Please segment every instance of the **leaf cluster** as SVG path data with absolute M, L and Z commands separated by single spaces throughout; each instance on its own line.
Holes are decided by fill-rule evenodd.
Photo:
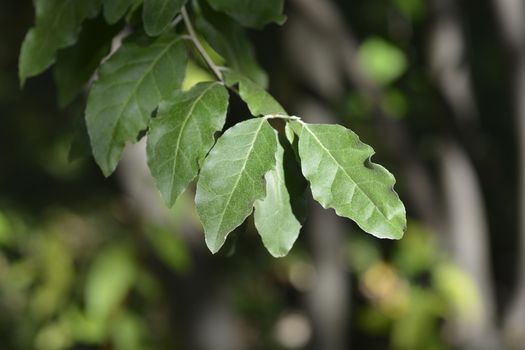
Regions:
M 380 238 L 401 238 L 406 226 L 405 209 L 394 190 L 394 177 L 384 168 L 369 161 L 374 152 L 351 131 L 339 125 L 308 124 L 289 114 L 266 90 L 267 76 L 258 64 L 243 27 L 260 28 L 270 23 L 284 23 L 283 0 L 205 0 L 188 3 L 184 0 L 36 0 L 36 21 L 23 42 L 20 57 L 20 80 L 23 86 L 26 79 L 41 73 L 52 65 L 61 105 L 67 105 L 89 84 L 85 119 L 94 158 L 106 177 L 114 173 L 126 143 L 134 142 L 146 132 L 148 164 L 156 184 L 167 206 L 171 206 L 193 181 L 197 180 L 195 200 L 197 211 L 203 226 L 208 247 L 214 254 L 222 247 L 228 235 L 255 210 L 254 222 L 268 251 L 275 257 L 286 255 L 296 240 L 305 218 L 304 194 L 308 183 L 314 197 L 324 208 L 334 208 L 337 214 L 352 219 L 364 230 Z M 238 93 L 253 116 L 223 131 L 228 112 L 229 96 Z M 182 89 L 188 62 L 208 68 L 215 78 Z M 280 133 L 271 125 L 276 118 L 285 123 L 285 132 Z

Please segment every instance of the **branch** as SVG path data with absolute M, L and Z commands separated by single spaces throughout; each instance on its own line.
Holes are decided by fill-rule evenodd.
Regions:
M 489 233 L 482 192 L 474 166 L 466 151 L 478 148 L 480 136 L 478 122 L 478 113 L 474 95 L 469 63 L 467 59 L 467 50 L 458 9 L 455 0 L 430 0 L 429 5 L 433 15 L 430 39 L 430 63 L 433 79 L 451 112 L 452 122 L 459 130 L 458 138 L 466 140 L 464 150 L 456 141 L 445 141 L 441 149 L 443 190 L 445 194 L 448 227 L 447 231 L 451 254 L 456 264 L 467 273 L 476 285 L 481 297 L 480 313 L 475 317 L 471 315 L 458 315 L 454 320 L 456 341 L 467 347 L 478 348 L 487 347 L 493 349 L 500 348 L 495 322 L 495 307 L 492 276 L 490 266 Z
M 182 17 L 186 27 L 191 40 L 209 67 L 220 81 L 224 82 L 222 74 L 217 66 L 216 66 L 211 58 L 201 44 L 195 32 L 185 7 L 182 7 L 181 14 L 182 12 Z

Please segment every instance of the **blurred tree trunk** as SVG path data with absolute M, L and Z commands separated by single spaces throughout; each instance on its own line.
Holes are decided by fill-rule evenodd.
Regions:
M 514 349 L 525 349 L 525 343 L 525 3 L 521 0 L 494 0 L 495 11 L 500 25 L 500 31 L 508 52 L 509 58 L 512 64 L 514 113 L 516 121 L 516 135 L 518 142 L 518 149 L 519 179 L 518 188 L 519 202 L 518 206 L 519 230 L 519 262 L 517 280 L 517 289 L 504 317 L 504 332 L 509 345 Z
M 488 253 L 488 230 L 485 211 L 479 183 L 475 172 L 464 150 L 453 141 L 443 143 L 441 150 L 441 160 L 443 189 L 445 193 L 445 206 L 447 210 L 447 223 L 448 249 L 458 267 L 468 275 L 475 284 L 478 295 L 473 295 L 471 300 L 473 307 L 456 314 L 453 322 L 453 334 L 456 342 L 464 349 L 491 350 L 501 349 L 498 339 L 498 333 L 495 327 L 492 282 L 489 272 L 490 261 Z
M 316 271 L 315 285 L 307 296 L 307 308 L 311 315 L 314 332 L 313 349 L 328 349 L 339 350 L 350 349 L 349 344 L 350 294 L 351 296 L 350 281 L 345 253 L 345 243 L 349 230 L 343 219 L 337 216 L 333 210 L 325 210 L 315 202 L 310 212 L 311 220 L 309 239 L 311 243 L 313 259 Z
M 498 332 L 495 327 L 495 307 L 492 277 L 490 268 L 489 235 L 484 200 L 475 170 L 466 152 L 457 142 L 445 141 L 440 153 L 442 162 L 443 186 L 448 226 L 445 231 L 447 239 L 446 243 L 454 261 L 474 282 L 481 298 L 478 315 L 458 315 L 455 321 L 455 337 L 457 342 L 467 349 L 496 349 L 501 348 L 497 339 Z M 457 3 L 453 0 L 430 0 L 429 5 L 433 19 L 430 34 L 430 64 L 433 77 L 453 116 L 453 122 L 463 135 L 479 129 L 477 108 L 472 87 L 471 70 L 467 55 L 461 19 L 458 12 Z

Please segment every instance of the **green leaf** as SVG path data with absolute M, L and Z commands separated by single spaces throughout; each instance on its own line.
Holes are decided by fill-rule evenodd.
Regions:
M 147 150 L 149 167 L 157 185 L 167 205 L 171 207 L 178 197 L 198 174 L 199 168 L 215 141 L 214 134 L 221 130 L 225 122 L 228 104 L 228 93 L 225 87 L 215 81 L 196 84 L 189 92 L 179 91 L 167 101 L 161 103 L 156 118 L 152 120 L 148 136 Z
M 226 84 L 230 86 L 237 84 L 239 85 L 239 94 L 241 98 L 247 105 L 252 115 L 256 116 L 265 115 L 285 115 L 287 114 L 283 107 L 264 89 L 249 79 L 233 71 L 225 71 Z
M 113 24 L 119 21 L 128 11 L 131 7 L 139 3 L 142 0 L 103 0 L 103 9 L 104 17 L 109 24 Z
M 87 0 L 83 1 L 65 0 L 39 0 L 35 2 L 36 10 L 36 15 L 35 26 L 28 31 L 22 45 L 19 62 L 19 76 L 22 87 L 27 78 L 40 74 L 54 63 L 56 51 L 61 48 L 67 47 L 71 45 L 76 41 L 80 26 L 82 21 L 86 18 L 95 16 L 98 10 L 100 0 Z
M 94 156 L 106 177 L 114 171 L 126 142 L 135 141 L 140 131 L 144 130 L 149 122 L 150 116 L 161 100 L 166 99 L 177 89 L 181 86 L 184 76 L 187 57 L 185 47 L 180 37 L 171 34 L 159 37 L 148 46 L 141 46 L 132 41 L 126 43 L 105 63 L 101 67 L 98 81 L 94 83 L 89 95 L 86 110 L 86 120 Z
M 268 23 L 275 22 L 281 24 L 284 22 L 285 18 L 282 14 L 283 8 L 283 0 L 212 0 L 208 0 L 209 4 L 217 11 L 220 11 L 226 13 L 237 21 L 243 26 L 255 28 L 261 28 Z
M 204 162 L 198 182 L 195 200 L 198 214 L 204 227 L 206 244 L 212 253 L 216 253 L 224 243 L 228 234 L 242 223 L 252 213 L 254 201 L 265 197 L 265 187 L 264 174 L 274 167 L 277 144 L 274 132 L 265 117 L 242 122 L 227 130 L 219 139 Z
M 268 82 L 267 75 L 257 62 L 253 48 L 242 27 L 227 17 L 210 9 L 207 12 L 204 8 L 202 15 L 196 17 L 195 26 L 214 50 L 223 57 L 229 67 L 237 71 L 255 82 L 266 89 Z
M 299 234 L 302 225 L 294 214 L 290 196 L 285 177 L 284 148 L 277 142 L 277 149 L 275 155 L 276 161 L 275 168 L 265 174 L 266 185 L 266 198 L 256 201 L 254 205 L 255 209 L 254 217 L 255 225 L 267 250 L 275 257 L 282 257 L 288 254 Z M 278 136 L 275 131 L 275 136 L 278 141 Z
M 82 90 L 94 73 L 103 58 L 109 53 L 113 36 L 120 30 L 120 26 L 108 26 L 101 18 L 91 21 L 86 21 L 81 32 L 77 43 L 73 46 L 59 51 L 57 57 L 57 61 L 52 72 L 58 91 L 59 106 L 63 107 L 70 103 Z
M 167 28 L 177 13 L 179 13 L 186 0 L 144 0 L 143 11 L 143 20 L 146 33 L 151 36 L 157 36 Z
M 77 10 L 77 14 L 80 19 L 95 18 L 99 13 L 101 9 L 102 5 L 102 0 L 87 0 L 83 1 L 73 1 Z M 41 1 L 43 0 L 36 0 Z
M 370 157 L 375 153 L 371 147 L 361 142 L 355 133 L 339 125 L 303 124 L 292 122 L 294 128 L 299 135 L 299 151 L 303 174 L 310 183 L 313 196 L 324 208 L 334 208 L 337 214 L 354 220 L 363 230 L 379 238 L 386 238 L 397 239 L 401 238 L 406 228 L 405 208 L 393 188 L 395 181 L 393 175 L 381 166 L 371 162 Z

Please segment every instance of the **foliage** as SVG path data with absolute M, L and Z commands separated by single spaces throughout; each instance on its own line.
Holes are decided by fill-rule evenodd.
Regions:
M 95 68 L 97 78 L 89 89 L 85 118 L 94 158 L 107 177 L 114 172 L 126 144 L 134 142 L 146 132 L 148 136 L 148 165 L 167 206 L 172 206 L 183 191 L 197 178 L 196 204 L 209 249 L 214 253 L 222 247 L 228 235 L 256 209 L 255 223 L 268 250 L 275 256 L 286 256 L 298 235 L 302 220 L 292 206 L 303 199 L 303 193 L 292 191 L 290 184 L 309 182 L 315 199 L 338 214 L 353 220 L 364 230 L 377 237 L 399 239 L 406 227 L 405 208 L 392 188 L 395 180 L 386 169 L 371 162 L 372 148 L 362 143 L 354 133 L 340 126 L 307 124 L 297 117 L 288 115 L 282 106 L 266 91 L 266 78 L 241 27 L 260 28 L 269 23 L 283 23 L 283 0 L 260 1 L 222 0 L 192 1 L 188 12 L 184 0 L 138 0 L 100 1 L 37 0 L 36 5 L 36 25 L 27 33 L 20 55 L 20 80 L 22 85 L 27 78 L 39 74 L 56 61 L 55 75 L 62 105 L 69 102 L 82 85 L 87 84 Z M 225 125 L 229 97 L 226 87 L 246 103 L 253 118 L 238 123 L 215 138 Z M 181 90 L 188 61 L 206 67 L 215 75 L 216 81 L 198 84 L 188 90 Z M 376 41 L 363 51 L 366 56 L 372 50 L 387 50 L 396 60 L 395 71 L 385 71 L 385 65 L 379 61 L 381 73 L 392 81 L 404 68 L 398 53 Z M 278 119 L 287 123 L 289 139 L 299 147 L 294 147 L 272 127 Z M 134 31 L 124 39 L 116 52 L 103 60 L 112 38 L 117 43 L 130 28 Z M 107 28 L 96 42 L 85 40 L 86 32 Z M 94 18 L 102 10 L 105 21 L 83 22 L 88 18 Z M 296 149 L 296 157 L 284 157 L 284 148 Z M 288 173 L 296 159 L 302 172 Z M 125 29 L 119 35 L 112 28 Z
M 383 257 L 378 247 L 365 238 L 355 236 L 349 240 L 348 249 L 349 264 L 356 274 L 361 294 L 365 297 L 366 302 L 360 305 L 356 311 L 357 326 L 368 333 L 376 335 L 388 335 L 391 348 L 400 350 L 417 349 L 448 349 L 447 345 L 440 340 L 440 323 L 453 315 L 476 318 L 481 309 L 480 295 L 471 278 L 459 268 L 449 262 L 450 258 L 438 250 L 434 235 L 417 222 L 411 221 L 405 238 L 392 250 L 390 258 Z

